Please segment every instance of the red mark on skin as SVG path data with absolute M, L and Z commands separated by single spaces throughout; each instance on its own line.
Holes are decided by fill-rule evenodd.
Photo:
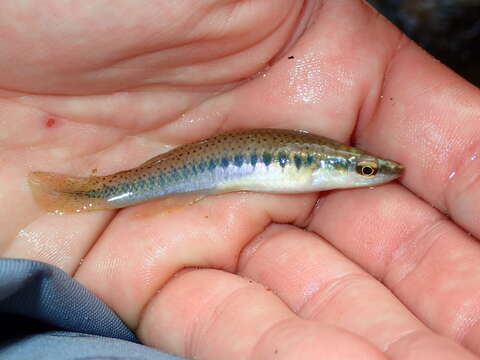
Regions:
M 46 127 L 49 128 L 53 127 L 55 125 L 56 121 L 56 120 L 52 118 L 48 118 L 46 122 Z
M 46 122 L 44 124 L 46 128 L 49 128 L 58 127 L 59 123 L 58 119 L 56 119 L 52 117 L 48 117 L 45 121 Z

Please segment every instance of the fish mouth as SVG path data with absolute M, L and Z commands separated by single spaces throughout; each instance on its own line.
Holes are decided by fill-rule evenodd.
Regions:
M 391 160 L 383 160 L 381 166 L 383 175 L 394 177 L 394 178 L 399 177 L 403 174 L 405 168 L 406 167 L 401 164 Z

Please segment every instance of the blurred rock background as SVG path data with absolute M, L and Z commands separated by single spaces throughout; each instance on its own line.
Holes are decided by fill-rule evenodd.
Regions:
M 366 0 L 400 28 L 412 39 L 438 59 L 453 69 L 459 74 L 476 85 L 480 87 L 480 0 Z

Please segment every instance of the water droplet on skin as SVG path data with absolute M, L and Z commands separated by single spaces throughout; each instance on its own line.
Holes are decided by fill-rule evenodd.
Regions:
M 267 67 L 258 72 L 254 74 L 249 77 L 250 80 L 253 80 L 257 78 L 266 78 L 268 75 L 268 71 L 270 67 L 271 66 L 267 66 Z
M 472 155 L 470 159 L 471 160 L 473 161 L 477 159 L 478 155 L 478 153 L 477 155 L 476 153 Z
M 449 176 L 449 179 L 451 179 L 455 177 L 456 176 L 456 172 L 454 171 L 452 171 Z
M 367 189 L 371 190 L 375 190 L 376 188 L 373 186 L 371 186 Z

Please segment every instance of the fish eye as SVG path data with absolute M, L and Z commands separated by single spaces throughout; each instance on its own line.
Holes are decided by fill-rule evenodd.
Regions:
M 360 175 L 366 177 L 372 177 L 376 175 L 378 170 L 378 166 L 376 162 L 370 161 L 360 161 L 356 166 L 356 172 Z

